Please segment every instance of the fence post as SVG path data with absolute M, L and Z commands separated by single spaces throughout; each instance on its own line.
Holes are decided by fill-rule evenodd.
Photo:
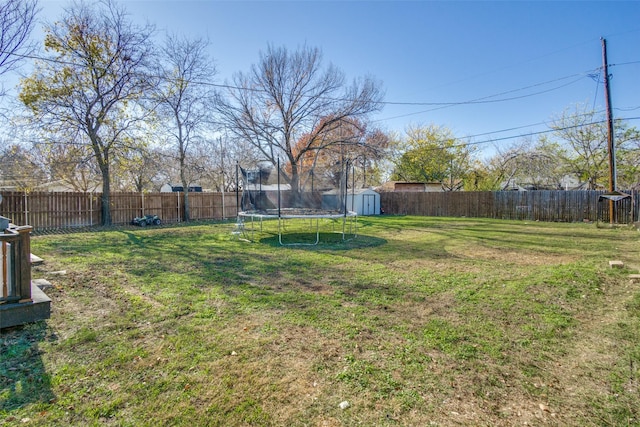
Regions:
M 24 194 L 24 218 L 25 216 L 24 224 L 28 224 L 28 199 L 26 189 L 23 194 Z
M 9 284 L 9 269 L 10 271 L 9 256 L 7 250 L 8 243 L 4 241 L 1 242 L 2 249 L 2 253 L 1 258 L 0 265 L 2 269 L 2 291 L 0 292 L 1 296 L 5 297 L 5 298 L 9 296 L 8 286 Z

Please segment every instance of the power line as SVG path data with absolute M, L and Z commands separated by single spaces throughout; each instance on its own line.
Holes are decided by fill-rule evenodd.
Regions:
M 586 77 L 594 76 L 594 71 L 600 73 L 603 67 L 598 67 L 591 70 L 562 77 L 482 97 L 464 101 L 444 102 L 415 102 L 379 101 L 380 105 L 407 106 L 434 106 L 435 108 L 374 120 L 374 122 L 379 122 L 421 114 L 455 106 L 496 103 L 531 97 L 557 90 L 575 83 Z M 560 129 L 532 132 L 476 142 L 470 142 L 460 145 L 480 145 L 500 141 L 538 135 L 587 125 L 603 123 L 599 121 Z M 254 92 L 266 92 L 261 89 L 243 87 L 234 85 L 200 81 L 194 81 L 191 83 L 224 89 L 253 91 Z M 517 96 L 495 99 L 491 99 L 504 95 L 520 92 L 525 90 L 563 81 L 569 79 L 574 79 L 555 87 L 528 94 Z M 47 58 L 35 55 L 28 55 L 12 53 L 23 58 L 68 65 L 78 65 L 78 64 L 53 58 Z M 537 126 L 546 123 L 542 122 L 534 124 L 521 126 L 464 137 L 470 138 L 511 131 L 533 126 Z M 630 61 L 622 63 L 612 64 L 608 66 L 621 66 L 639 64 L 640 61 Z M 632 111 L 640 109 L 640 106 L 626 109 L 616 108 L 620 111 Z M 636 120 L 640 117 L 632 117 L 619 120 Z M 343 98 L 327 98 L 334 100 L 346 100 Z M 148 75 L 152 77 L 160 77 L 153 75 Z
M 568 86 L 580 80 L 582 77 L 575 80 L 557 87 L 531 94 L 494 100 L 485 100 L 495 96 L 499 96 L 499 94 L 462 102 L 450 103 L 446 103 L 434 104 L 441 106 L 416 112 L 408 113 L 396 116 L 388 117 L 376 120 L 374 122 L 384 121 L 416 115 L 439 110 L 455 106 L 463 105 L 484 104 L 503 102 L 535 96 L 546 93 Z M 511 92 L 519 91 L 523 89 L 509 91 Z
M 613 108 L 614 110 L 619 111 L 634 111 L 640 109 L 640 106 L 635 106 L 637 107 L 630 107 L 626 108 L 618 107 Z
M 624 65 L 627 65 L 640 64 L 640 61 L 631 61 L 627 62 L 614 64 L 608 64 L 609 69 L 611 67 L 612 67 Z
M 514 135 L 473 142 L 473 141 L 462 142 L 458 144 L 452 144 L 450 148 L 461 148 L 481 145 L 525 137 L 541 135 L 561 131 L 573 129 L 585 126 L 596 125 L 606 123 L 608 120 L 598 120 L 593 122 L 579 124 L 540 131 L 536 131 Z M 622 121 L 640 120 L 640 116 L 636 117 L 630 117 L 615 119 Z M 465 137 L 464 139 L 472 138 L 489 134 L 490 133 L 484 133 L 482 134 L 474 135 Z M 495 132 L 496 133 L 522 128 L 523 127 L 514 128 Z M 433 148 L 433 150 L 437 150 L 441 148 Z M 444 140 L 436 142 L 446 142 Z M 460 140 L 464 138 L 456 138 Z
M 554 79 L 482 97 L 463 101 L 435 102 L 388 101 L 380 101 L 377 103 L 381 105 L 402 106 L 436 106 L 440 108 L 426 110 L 388 118 L 376 120 L 377 121 L 382 121 L 405 117 L 411 115 L 420 114 L 438 109 L 461 105 L 483 104 L 503 102 L 535 96 L 557 90 L 575 83 L 579 81 L 586 76 L 591 76 L 594 72 L 598 72 L 603 67 L 598 67 L 594 69 L 561 77 Z M 497 99 L 490 99 L 500 96 L 546 85 L 572 78 L 576 79 L 562 85 L 553 88 L 519 96 Z M 219 83 L 194 80 L 192 84 L 215 87 L 222 89 L 241 90 L 264 93 L 268 92 L 262 89 Z M 53 58 L 48 58 L 36 55 L 29 55 L 13 53 L 15 55 L 25 59 L 30 59 L 62 64 L 63 65 L 79 65 L 76 63 Z M 632 61 L 616 65 L 626 65 L 640 63 L 640 61 Z M 339 101 L 349 99 L 343 98 L 337 98 L 323 97 L 326 99 Z M 158 78 L 162 76 L 150 74 L 145 75 Z
M 465 101 L 453 102 L 394 102 L 392 101 L 384 102 L 385 105 L 397 105 L 420 106 L 449 106 L 499 102 L 523 98 L 529 96 L 533 96 L 561 88 L 574 83 L 582 79 L 583 77 L 589 74 L 585 72 L 570 75 L 520 88 L 502 92 L 495 94 L 483 97 Z M 533 88 L 568 79 L 574 77 L 579 77 L 579 78 L 568 83 L 555 88 L 517 97 L 505 98 L 496 100 L 484 101 L 488 99 Z
M 480 145 L 495 142 L 538 135 L 560 131 L 573 129 L 581 127 L 605 123 L 608 120 L 600 120 L 587 123 L 578 124 L 569 126 L 545 130 L 504 137 L 497 138 L 493 138 L 489 140 L 476 142 L 467 142 L 456 146 L 461 147 L 472 145 Z M 620 118 L 615 120 L 623 121 L 640 120 L 640 116 L 636 117 Z M 491 133 L 480 134 L 466 137 L 464 138 L 472 138 L 478 136 L 482 136 Z M 498 133 L 503 131 L 498 131 Z

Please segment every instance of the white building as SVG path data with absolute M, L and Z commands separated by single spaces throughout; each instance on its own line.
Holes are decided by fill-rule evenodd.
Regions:
M 359 215 L 380 215 L 381 213 L 380 194 L 372 189 L 349 189 L 346 198 L 346 210 L 355 212 Z M 327 192 L 323 193 L 323 208 L 328 209 L 333 209 L 341 204 L 337 203 L 337 199 L 339 196 L 339 190 L 332 190 Z

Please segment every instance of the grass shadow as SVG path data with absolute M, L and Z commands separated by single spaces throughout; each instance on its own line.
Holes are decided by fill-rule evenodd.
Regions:
M 288 233 L 280 238 L 278 235 L 262 238 L 258 240 L 259 243 L 275 247 L 300 249 L 320 251 L 324 250 L 341 251 L 382 246 L 387 243 L 386 239 L 371 236 L 361 235 L 346 235 L 344 236 L 340 233 L 321 233 L 317 236 L 316 233 Z
M 49 333 L 46 322 L 42 321 L 28 325 L 4 329 L 0 333 L 0 417 L 9 416 L 11 412 L 29 404 L 38 403 L 49 403 L 56 399 L 51 387 L 51 376 L 46 371 L 38 344 L 46 340 L 57 340 L 56 336 Z

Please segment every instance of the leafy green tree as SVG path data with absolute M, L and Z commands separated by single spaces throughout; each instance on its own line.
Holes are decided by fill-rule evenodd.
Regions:
M 470 172 L 467 177 L 465 188 L 465 190 L 472 191 L 493 191 L 498 190 L 496 181 L 492 175 L 492 172 L 488 166 L 487 163 L 476 159 L 473 164 Z
M 400 152 L 395 164 L 391 179 L 393 180 L 427 182 L 440 182 L 444 191 L 456 191 L 462 189 L 472 169 L 474 150 L 454 137 L 451 131 L 444 127 L 432 125 L 412 127 L 406 131 L 406 137 L 401 145 Z
M 617 185 L 618 189 L 628 189 L 637 188 L 640 184 L 640 131 L 634 127 L 629 127 L 621 120 L 614 120 L 614 128 L 617 130 L 615 138 L 620 140 L 617 146 L 616 157 Z
M 128 21 L 125 11 L 110 0 L 106 0 L 97 4 L 74 3 L 57 23 L 45 26 L 45 51 L 49 54 L 48 59 L 37 61 L 35 73 L 21 81 L 20 99 L 31 111 L 40 129 L 55 133 L 78 134 L 74 141 L 85 143 L 90 147 L 102 179 L 102 220 L 104 224 L 111 224 L 110 200 L 111 182 L 111 166 L 119 151 L 128 149 L 125 136 L 142 117 L 137 112 L 134 102 L 140 98 L 148 87 L 149 80 L 145 75 L 146 62 L 152 52 L 149 40 L 152 33 L 151 26 L 137 27 Z
M 151 191 L 157 191 L 162 184 L 157 183 L 165 158 L 157 148 L 141 146 L 139 148 L 128 150 L 117 157 L 113 167 L 114 187 L 121 191 L 132 191 L 136 192 Z M 165 184 L 168 180 L 162 180 Z
M 100 172 L 93 158 L 92 150 L 87 142 L 77 141 L 73 138 L 87 138 L 81 134 L 70 135 L 64 134 L 46 135 L 48 139 L 44 139 L 35 144 L 33 151 L 47 172 L 52 181 L 58 181 L 78 192 L 91 192 L 95 191 L 100 181 Z
M 563 160 L 568 171 L 587 183 L 590 189 L 595 189 L 599 187 L 608 187 L 609 175 L 609 156 L 607 122 L 603 114 L 588 109 L 578 104 L 572 109 L 567 110 L 552 122 L 551 126 L 558 143 L 564 150 Z M 627 123 L 622 120 L 614 120 L 614 139 L 618 176 L 620 180 L 617 187 L 631 185 L 638 180 L 638 152 L 640 137 L 637 129 L 628 127 Z
M 564 159 L 568 169 L 581 180 L 588 182 L 589 189 L 595 189 L 600 185 L 605 185 L 608 174 L 608 153 L 606 124 L 603 117 L 580 106 L 576 106 L 573 110 L 566 110 L 549 125 L 554 131 L 555 136 L 566 149 L 567 154 Z
M 0 169 L 0 182 L 4 186 L 14 187 L 17 191 L 28 191 L 32 190 L 39 184 L 43 183 L 47 176 L 31 150 L 27 150 L 22 145 L 3 142 L 0 151 L 0 163 L 2 166 Z

